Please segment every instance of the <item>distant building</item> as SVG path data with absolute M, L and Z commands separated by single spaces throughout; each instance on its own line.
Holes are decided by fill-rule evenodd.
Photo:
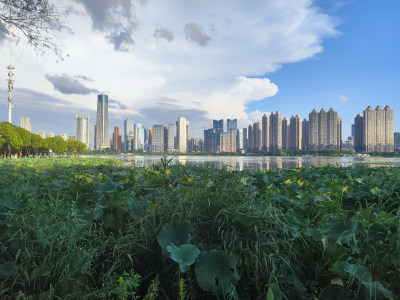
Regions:
M 396 152 L 400 152 L 400 132 L 394 132 L 394 151 Z
M 53 132 L 49 132 L 46 134 L 46 138 L 55 137 L 55 134 Z
M 121 131 L 120 127 L 118 125 L 114 127 L 114 131 L 112 135 L 112 142 L 110 146 L 111 148 L 115 150 L 119 150 L 121 153 L 123 149 L 123 142 L 122 138 Z
M 32 131 L 30 122 L 28 117 L 21 117 L 20 120 L 20 127 L 30 132 Z
M 269 151 L 270 143 L 270 120 L 268 115 L 266 114 L 264 114 L 262 118 L 262 150 L 267 152 Z
M 231 128 L 233 130 L 237 130 L 237 119 L 227 119 L 227 130 L 228 132 Z
M 245 152 L 244 146 L 244 142 L 243 129 L 237 129 L 236 140 L 236 151 L 240 153 Z
M 97 102 L 97 113 L 95 131 L 95 149 L 99 150 L 104 148 L 109 147 L 109 128 L 108 105 L 108 96 L 104 94 L 99 94 Z
M 218 132 L 222 132 L 224 131 L 223 120 L 223 119 L 219 120 L 213 120 L 213 128 L 217 130 Z
M 153 125 L 152 130 L 152 142 L 150 150 L 152 152 L 164 152 L 164 126 L 162 125 Z
M 364 146 L 364 139 L 363 132 L 364 124 L 363 117 L 359 114 L 355 117 L 354 122 L 354 149 L 356 152 L 360 152 L 365 151 Z
M 289 149 L 289 121 L 285 116 L 282 121 L 282 149 Z
M 90 148 L 90 140 L 89 121 L 89 116 L 76 115 L 76 137 L 78 141 L 80 141 L 85 144 Z
M 38 131 L 35 133 L 43 138 L 46 138 L 46 133 L 43 131 Z
M 248 146 L 248 130 L 247 128 L 243 128 L 243 149 L 246 153 L 247 152 Z
M 302 140 L 302 147 L 301 145 L 302 150 L 309 150 L 309 137 L 310 131 L 309 126 L 309 122 L 305 117 L 302 122 L 302 137 L 301 142 Z
M 392 109 L 387 105 L 384 110 L 378 105 L 375 110 L 368 106 L 363 112 L 363 151 L 370 152 L 394 152 L 394 113 Z
M 167 128 L 166 145 L 166 151 L 169 152 L 174 152 L 174 148 L 175 130 L 175 125 L 173 124 L 169 124 Z
M 124 151 L 122 152 L 132 152 L 133 148 L 134 140 L 134 120 L 130 118 L 127 118 L 124 122 Z
M 308 144 L 309 150 L 340 150 L 341 144 L 341 119 L 333 108 L 329 108 L 331 109 L 327 112 L 322 108 L 319 113 L 315 109 L 309 114 L 308 133 Z
M 302 122 L 301 118 L 298 114 L 295 116 L 291 116 L 290 121 L 290 123 L 288 133 L 288 149 L 297 150 L 301 150 L 303 145 L 302 142 L 302 137 L 303 133 L 302 128 Z
M 210 129 L 204 130 L 204 152 L 215 153 L 217 153 L 219 149 L 218 150 L 218 146 L 219 140 L 218 142 L 219 137 L 219 133 L 218 129 L 214 128 Z
M 273 151 L 275 150 L 282 149 L 282 118 L 281 114 L 278 110 L 276 113 L 271 113 L 269 117 L 270 123 L 269 121 L 270 131 L 269 137 L 270 141 L 270 144 L 269 151 Z
M 63 138 L 64 141 L 66 141 L 68 137 L 67 134 L 68 133 L 63 133 L 59 135 L 59 136 Z
M 70 135 L 69 139 L 72 140 L 76 140 L 76 135 Z
M 179 117 L 177 122 L 176 123 L 176 127 L 177 147 L 177 151 L 183 153 L 187 151 L 187 129 L 188 125 L 187 120 L 183 117 Z

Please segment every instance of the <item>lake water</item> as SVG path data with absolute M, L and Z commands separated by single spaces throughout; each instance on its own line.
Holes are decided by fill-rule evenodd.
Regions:
M 306 156 L 284 157 L 279 157 L 275 156 L 267 157 L 227 156 L 172 156 L 168 158 L 173 158 L 172 163 L 176 163 L 185 164 L 189 163 L 202 164 L 211 164 L 218 167 L 225 166 L 233 170 L 256 169 L 264 170 L 268 169 L 285 168 L 298 168 L 308 166 L 321 166 L 325 165 L 344 166 L 358 165 L 361 163 L 366 163 L 370 162 L 369 166 L 380 166 L 384 165 L 393 166 L 400 166 L 400 158 L 366 157 L 320 157 Z M 123 155 L 119 156 L 110 156 L 110 158 L 116 158 L 128 163 L 132 163 L 133 165 L 144 166 L 155 164 L 160 162 L 162 156 L 152 156 Z

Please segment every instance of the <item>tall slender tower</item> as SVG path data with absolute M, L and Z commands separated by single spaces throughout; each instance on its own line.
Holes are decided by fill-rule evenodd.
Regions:
M 100 148 L 104 148 L 109 147 L 109 131 L 108 102 L 108 96 L 104 94 L 99 94 L 98 96 L 97 107 L 97 112 L 96 125 L 95 130 L 96 142 L 95 149 L 99 150 Z
M 6 68 L 9 70 L 8 75 L 9 76 L 8 83 L 9 96 L 8 97 L 8 122 L 10 123 L 12 122 L 11 115 L 11 111 L 13 107 L 12 98 L 13 83 L 14 81 L 12 78 L 14 74 L 12 71 L 15 68 L 11 65 L 10 65 Z

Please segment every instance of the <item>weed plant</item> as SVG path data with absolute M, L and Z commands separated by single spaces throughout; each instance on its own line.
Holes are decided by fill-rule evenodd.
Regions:
M 136 167 L 113 160 L 88 159 L 30 159 L 0 161 L 0 299 L 249 299 L 332 299 L 333 294 L 342 299 L 398 299 L 400 295 L 400 242 L 399 233 L 400 170 L 396 168 L 354 168 L 314 167 L 289 170 L 251 171 L 232 171 L 207 165 L 172 165 L 167 160 L 150 167 Z M 186 240 L 202 253 L 184 273 L 173 259 L 167 258 L 157 238 L 166 223 L 177 228 L 183 223 L 188 229 Z M 209 253 L 228 258 L 239 278 L 217 295 L 200 287 L 197 269 L 200 261 Z

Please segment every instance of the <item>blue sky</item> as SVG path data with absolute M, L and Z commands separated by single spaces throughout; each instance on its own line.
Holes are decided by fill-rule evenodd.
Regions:
M 326 39 L 323 43 L 324 50 L 312 58 L 300 62 L 283 65 L 281 69 L 274 73 L 267 74 L 268 78 L 279 86 L 279 92 L 267 101 L 256 101 L 249 104 L 247 110 L 273 111 L 280 110 L 285 117 L 298 112 L 302 118 L 307 117 L 312 108 L 328 110 L 331 106 L 337 110 L 343 121 L 343 137 L 351 135 L 350 127 L 354 117 L 369 105 L 374 108 L 378 105 L 383 107 L 388 105 L 395 110 L 395 131 L 400 131 L 399 113 L 400 107 L 400 33 L 400 1 L 393 0 L 383 1 L 362 0 L 343 2 L 343 6 L 337 9 L 330 3 L 337 2 L 324 0 L 315 2 L 324 11 L 335 18 L 339 25 L 336 29 L 340 32 L 337 37 Z M 339 96 L 345 96 L 348 101 L 343 101 Z
M 15 67 L 14 123 L 18 124 L 19 116 L 30 117 L 33 131 L 75 134 L 75 114 L 90 115 L 90 128 L 94 127 L 95 122 L 97 93 L 106 91 L 112 101 L 110 108 L 110 135 L 115 124 L 123 128 L 123 119 L 130 117 L 146 126 L 174 123 L 180 115 L 190 120 L 190 135 L 201 137 L 213 119 L 238 118 L 239 128 L 260 120 L 263 113 L 279 110 L 287 118 L 298 113 L 304 119 L 313 108 L 336 109 L 342 118 L 343 137 L 348 137 L 354 117 L 369 105 L 373 107 L 390 105 L 395 111 L 395 131 L 400 131 L 400 124 L 397 117 L 399 109 L 400 47 L 400 0 L 373 1 L 369 0 L 251 0 L 216 1 L 212 0 L 117 0 L 52 0 L 58 7 L 70 11 L 65 24 L 70 28 L 63 33 L 63 61 L 50 54 L 43 56 L 37 54 L 23 42 L 13 46 L 12 63 Z M 9 64 L 9 38 L 0 35 L 0 78 L 7 78 L 5 66 Z M 0 120 L 7 120 L 7 108 L 5 102 L 0 107 Z M 7 99 L 6 82 L 0 88 L 0 99 Z

